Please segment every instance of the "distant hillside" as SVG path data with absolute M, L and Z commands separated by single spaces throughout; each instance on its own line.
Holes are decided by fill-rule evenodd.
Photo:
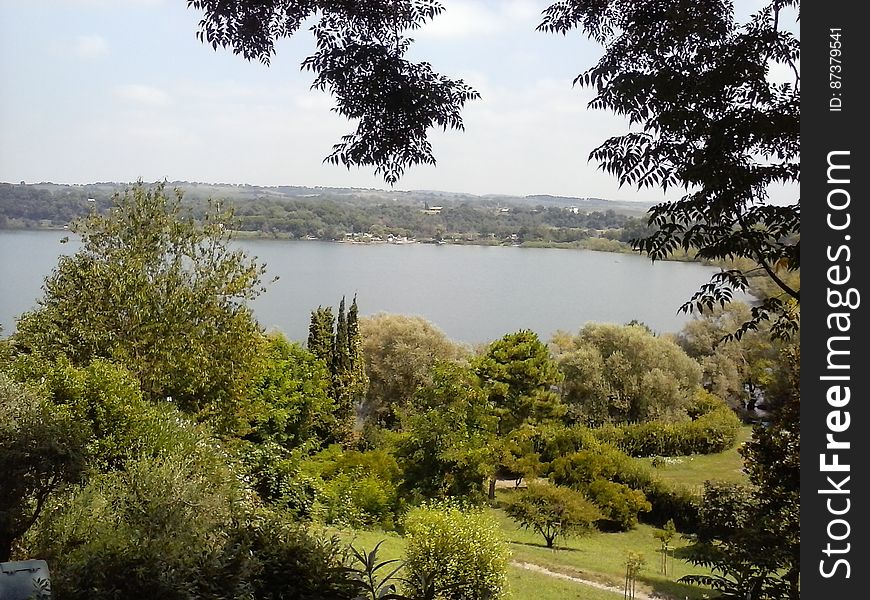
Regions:
M 237 184 L 173 181 L 167 183 L 168 187 L 181 189 L 190 200 L 214 198 L 235 202 L 262 199 L 290 200 L 303 199 L 325 199 L 345 202 L 359 205 L 393 203 L 420 206 L 425 204 L 451 207 L 463 204 L 477 204 L 482 206 L 551 207 L 567 208 L 574 207 L 581 212 L 606 211 L 611 210 L 619 214 L 637 216 L 645 214 L 654 203 L 547 195 L 514 196 L 510 195 L 477 195 L 466 193 L 429 190 L 388 190 L 369 188 L 347 188 L 320 186 L 312 187 L 287 185 L 281 186 L 260 186 Z M 23 187 L 63 194 L 70 193 L 92 197 L 108 197 L 117 192 L 122 192 L 129 184 L 114 182 L 99 182 L 90 184 L 74 185 L 47 183 L 27 184 Z
M 288 186 L 271 187 L 175 181 L 166 184 L 183 192 L 183 203 L 196 218 L 206 214 L 209 199 L 219 200 L 234 209 L 234 228 L 251 235 L 297 239 L 384 243 L 397 240 L 445 243 L 583 248 L 616 251 L 629 251 L 628 241 L 649 235 L 645 214 L 649 204 L 617 202 L 594 198 L 577 198 L 539 195 L 533 196 L 477 195 L 436 191 Z M 62 228 L 91 213 L 107 211 L 114 193 L 123 191 L 130 185 L 110 182 L 81 185 L 0 183 L 0 229 Z

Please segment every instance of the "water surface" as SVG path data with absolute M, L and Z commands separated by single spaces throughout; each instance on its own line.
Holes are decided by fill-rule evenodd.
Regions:
M 311 241 L 245 240 L 233 242 L 267 265 L 268 278 L 279 277 L 252 306 L 259 321 L 265 328 L 282 330 L 290 339 L 305 340 L 310 312 L 319 305 L 337 307 L 340 297 L 357 295 L 361 315 L 387 312 L 420 315 L 436 324 L 453 339 L 472 343 L 489 341 L 522 328 L 532 329 L 545 339 L 557 330 L 575 331 L 588 321 L 624 323 L 636 318 L 658 332 L 677 332 L 689 318 L 676 310 L 716 269 L 692 263 L 650 261 L 644 256 L 568 249 L 402 244 L 359 245 Z M 61 245 L 65 232 L 31 231 L 0 231 L 0 321 L 6 334 L 14 330 L 15 317 L 36 305 L 43 278 L 51 272 L 61 254 L 71 254 L 79 247 L 76 237 Z

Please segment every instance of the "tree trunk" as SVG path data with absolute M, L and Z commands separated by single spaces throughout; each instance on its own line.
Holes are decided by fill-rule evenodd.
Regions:
M 489 486 L 488 497 L 491 500 L 495 500 L 496 485 L 496 481 L 495 477 L 492 477 L 489 482 Z
M 12 550 L 12 546 L 15 538 L 11 534 L 4 532 L 0 532 L 0 562 L 8 562 L 10 559 Z

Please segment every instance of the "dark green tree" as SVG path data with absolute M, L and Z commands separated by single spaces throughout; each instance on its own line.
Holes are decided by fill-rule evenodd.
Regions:
M 413 402 L 414 410 L 403 413 L 401 419 L 403 434 L 398 443 L 397 453 L 404 472 L 404 491 L 409 497 L 436 498 L 452 496 L 475 500 L 482 498 L 484 479 L 492 474 L 495 462 L 493 444 L 497 421 L 486 393 L 476 375 L 469 368 L 451 363 L 444 363 L 435 367 L 432 374 L 432 383 L 418 389 Z
M 608 110 L 626 117 L 636 130 L 608 139 L 590 154 L 604 170 L 618 177 L 621 183 L 642 187 L 682 188 L 686 194 L 679 200 L 656 205 L 649 214 L 654 233 L 635 242 L 638 248 L 658 260 L 679 248 L 695 251 L 699 257 L 719 261 L 738 258 L 750 259 L 752 267 L 725 269 L 715 275 L 681 308 L 701 311 L 732 300 L 734 290 L 747 291 L 749 275 L 761 271 L 777 284 L 780 294 L 769 297 L 753 309 L 753 317 L 741 331 L 753 328 L 759 321 L 774 318 L 773 332 L 790 335 L 796 331 L 799 290 L 780 274 L 800 267 L 800 201 L 784 206 L 766 203 L 770 186 L 799 182 L 800 130 L 799 39 L 785 24 L 791 9 L 799 8 L 799 0 L 770 0 L 744 24 L 738 21 L 731 0 L 658 2 L 563 0 L 546 9 L 539 30 L 565 34 L 577 27 L 605 48 L 597 64 L 579 75 L 574 82 L 596 90 L 589 108 Z M 771 65 L 784 66 L 794 74 L 790 83 L 771 82 Z
M 544 343 L 540 341 L 536 333 L 529 330 L 523 330 L 508 335 L 490 344 L 485 354 L 473 361 L 473 368 L 487 390 L 499 420 L 498 433 L 504 435 L 526 423 L 536 424 L 560 417 L 565 412 L 554 386 L 562 381 L 562 375 Z
M 355 423 L 355 407 L 353 393 L 353 375 L 351 365 L 349 329 L 344 297 L 341 298 L 338 311 L 331 366 L 333 392 L 336 405 L 336 418 L 345 430 L 345 443 L 350 441 Z
M 356 131 L 341 138 L 324 161 L 349 166 L 371 165 L 389 184 L 395 184 L 409 165 L 436 163 L 427 134 L 430 129 L 463 129 L 460 111 L 466 102 L 479 96 L 461 80 L 452 80 L 435 72 L 427 61 L 413 62 L 405 58 L 413 41 L 406 34 L 419 28 L 444 10 L 437 0 L 367 0 L 363 2 L 336 2 L 329 0 L 264 0 L 253 3 L 247 0 L 187 0 L 188 6 L 203 13 L 197 38 L 215 48 L 228 48 L 247 59 L 269 64 L 277 40 L 293 36 L 308 19 L 315 19 L 310 29 L 316 41 L 316 52 L 302 61 L 302 68 L 315 74 L 312 88 L 330 92 L 336 100 L 336 112 L 357 122 Z
M 338 436 L 334 400 L 329 394 L 331 387 L 330 373 L 322 361 L 312 353 L 280 336 L 271 336 L 265 340 L 261 365 L 253 380 L 250 393 L 252 404 L 251 430 L 245 437 L 258 444 L 274 442 L 289 450 L 306 444 L 321 445 L 334 441 Z
M 357 299 L 355 294 L 348 314 L 348 348 L 352 386 L 351 391 L 355 407 L 363 404 L 369 386 L 369 380 L 367 375 L 360 328 Z
M 332 359 L 332 370 L 337 380 L 336 387 L 342 386 L 345 382 L 346 376 L 350 369 L 349 335 L 347 314 L 345 307 L 345 299 L 343 296 L 339 305 L 337 318 Z
M 329 370 L 331 379 L 330 393 L 335 405 L 334 413 L 339 429 L 343 431 L 336 440 L 346 444 L 350 442 L 356 423 L 357 406 L 362 405 L 368 386 L 368 378 L 365 371 L 357 303 L 355 295 L 350 310 L 346 310 L 346 299 L 342 296 L 337 315 L 334 319 L 331 307 L 320 307 L 312 312 L 309 329 L 308 348 L 312 353 L 323 361 Z
M 331 307 L 325 307 L 318 306 L 316 310 L 312 311 L 311 315 L 307 345 L 308 350 L 324 362 L 326 366 L 331 368 L 332 357 L 333 353 L 335 320 Z
M 566 487 L 547 484 L 530 483 L 526 489 L 516 492 L 510 498 L 504 511 L 523 528 L 530 529 L 543 536 L 547 547 L 553 549 L 556 539 L 579 535 L 595 529 L 595 522 L 603 516 L 598 508 L 581 493 Z
M 790 365 L 792 392 L 788 400 L 780 404 L 767 426 L 757 425 L 753 437 L 744 447 L 745 469 L 754 488 L 743 491 L 726 487 L 708 486 L 702 506 L 702 529 L 690 560 L 713 571 L 713 575 L 691 575 L 684 577 L 685 581 L 707 585 L 721 592 L 724 598 L 757 600 L 776 599 L 798 600 L 800 596 L 800 432 L 799 409 L 799 350 L 790 350 L 787 359 Z
M 15 383 L 0 371 L 0 562 L 10 561 L 13 545 L 38 519 L 50 497 L 66 485 L 79 482 L 85 475 L 87 435 L 65 407 L 56 407 L 50 402 L 35 396 L 22 385 Z
M 554 420 L 564 415 L 565 409 L 556 390 L 557 384 L 561 382 L 562 376 L 546 345 L 541 342 L 536 333 L 529 330 L 520 330 L 490 344 L 485 354 L 472 361 L 472 367 L 484 386 L 497 419 L 497 437 L 493 445 L 503 458 L 497 462 L 502 465 L 511 460 L 509 439 L 511 434 L 525 425 L 534 426 Z M 490 481 L 490 499 L 495 497 L 495 476 Z

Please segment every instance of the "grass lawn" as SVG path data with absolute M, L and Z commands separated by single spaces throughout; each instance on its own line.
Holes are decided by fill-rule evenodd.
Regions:
M 701 599 L 705 590 L 675 582 L 681 575 L 703 571 L 681 560 L 679 548 L 685 546 L 685 541 L 678 539 L 673 542 L 677 557 L 670 560 L 668 577 L 659 573 L 660 556 L 658 543 L 652 536 L 654 528 L 641 524 L 633 531 L 621 533 L 596 533 L 580 538 L 564 540 L 558 543 L 558 550 L 547 549 L 539 536 L 521 529 L 499 509 L 487 509 L 500 524 L 510 548 L 512 561 L 532 563 L 553 571 L 621 588 L 623 582 L 625 553 L 630 550 L 640 553 L 647 561 L 638 578 L 637 590 L 678 598 Z M 570 598 L 594 600 L 613 600 L 621 595 L 578 583 L 564 580 L 511 565 L 509 572 L 511 598 L 518 600 L 529 598 L 544 600 L 556 600 Z M 340 537 L 360 550 L 371 551 L 378 542 L 382 542 L 378 554 L 379 560 L 402 558 L 404 539 L 395 532 L 371 531 L 337 531 Z
M 669 463 L 658 467 L 652 467 L 650 458 L 642 458 L 636 459 L 649 467 L 660 479 L 669 484 L 685 486 L 700 493 L 703 489 L 703 483 L 708 480 L 715 480 L 739 483 L 749 482 L 742 470 L 743 466 L 743 458 L 739 455 L 738 450 L 752 436 L 752 427 L 747 425 L 741 428 L 735 447 L 722 453 L 707 455 L 695 455 L 669 458 Z
M 512 561 L 531 563 L 552 571 L 612 586 L 621 589 L 624 576 L 626 552 L 631 551 L 641 554 L 646 562 L 638 577 L 637 591 L 679 599 L 701 600 L 710 590 L 678 583 L 677 579 L 686 574 L 710 572 L 680 559 L 688 542 L 679 537 L 672 541 L 673 555 L 669 562 L 667 576 L 660 572 L 661 558 L 659 542 L 653 537 L 654 527 L 641 524 L 630 532 L 611 533 L 597 532 L 578 538 L 557 541 L 557 550 L 547 549 L 542 536 L 521 529 L 499 508 L 488 508 L 488 512 L 498 521 L 510 548 Z M 706 479 L 745 482 L 746 478 L 742 471 L 743 460 L 736 450 L 751 437 L 752 427 L 746 426 L 741 429 L 736 447 L 719 454 L 682 457 L 677 461 L 652 470 L 666 482 L 687 486 L 700 491 Z M 512 599 L 558 600 L 569 599 L 600 600 L 617 600 L 621 595 L 511 565 L 509 572 Z M 338 533 L 346 541 L 368 551 L 383 539 L 378 555 L 381 560 L 401 558 L 405 541 L 395 532 L 355 531 Z M 502 500 L 514 491 L 510 489 L 501 489 L 497 495 Z M 637 459 L 649 464 L 650 459 Z
M 622 595 L 581 584 L 560 579 L 510 565 L 508 574 L 510 597 L 514 600 L 534 599 L 539 600 L 616 600 Z M 372 531 L 338 531 L 330 530 L 330 533 L 336 533 L 345 541 L 354 545 L 357 549 L 369 552 L 381 541 L 378 552 L 378 560 L 401 559 L 405 543 L 403 538 L 394 532 Z M 511 560 L 516 560 L 515 555 Z
M 511 549 L 513 561 L 530 562 L 553 571 L 621 588 L 624 576 L 626 553 L 632 551 L 640 554 L 645 560 L 645 564 L 638 577 L 637 590 L 649 593 L 655 593 L 676 598 L 702 598 L 706 590 L 676 582 L 679 577 L 692 573 L 708 572 L 680 559 L 680 549 L 687 545 L 687 541 L 678 537 L 671 542 L 674 556 L 669 561 L 667 577 L 660 573 L 661 556 L 659 543 L 653 536 L 654 527 L 641 524 L 631 531 L 615 533 L 595 532 L 582 537 L 557 540 L 556 550 L 546 548 L 543 537 L 533 532 L 521 529 L 500 509 L 490 509 L 491 513 L 499 522 Z

